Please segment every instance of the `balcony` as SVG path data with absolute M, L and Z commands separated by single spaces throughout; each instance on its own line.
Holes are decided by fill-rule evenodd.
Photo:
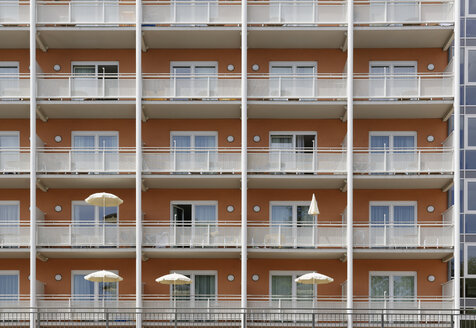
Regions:
M 58 1 L 44 0 L 37 3 L 37 20 L 40 42 L 45 46 L 49 48 L 71 49 L 80 48 L 108 48 L 112 49 L 135 48 L 135 43 L 134 39 L 135 33 L 135 1 L 89 1 L 85 2 L 81 1 Z
M 0 2 L 0 40 L 1 48 L 14 49 L 28 48 L 29 44 L 29 9 L 30 11 L 29 1 L 11 1 L 8 0 Z
M 29 118 L 29 101 L 30 95 L 29 82 L 30 84 L 29 74 L 0 74 L 0 118 Z M 2 34 L 0 31 L 0 41 Z M 1 9 L 1 3 L 0 5 L 0 11 Z
M 175 118 L 179 117 L 196 118 L 240 118 L 241 80 L 241 74 L 216 74 L 210 75 L 206 74 L 186 75 L 182 74 L 178 75 L 145 73 L 143 81 L 143 98 L 144 112 L 147 117 L 154 118 Z
M 271 3 L 266 1 L 251 1 L 248 6 L 248 19 L 249 29 L 248 44 L 250 48 L 339 48 L 344 44 L 346 27 L 347 22 L 346 15 L 347 10 L 345 1 L 276 1 Z
M 143 1 L 143 19 L 144 41 L 147 46 L 151 48 L 169 48 L 173 49 L 182 48 L 239 48 L 241 40 L 240 34 L 241 14 L 241 1 L 196 1 L 195 0 L 178 2 L 168 1 Z
M 432 1 L 422 0 L 416 0 L 403 3 L 398 1 L 386 0 L 373 2 L 359 1 L 355 2 L 354 9 L 355 36 L 354 40 L 356 48 L 443 48 L 451 36 L 454 24 L 454 2 L 443 0 Z
M 30 243 L 30 229 L 29 222 L 22 220 L 21 222 L 17 221 L 7 222 L 9 221 L 3 221 L 0 225 L 0 248 L 18 248 L 29 247 Z

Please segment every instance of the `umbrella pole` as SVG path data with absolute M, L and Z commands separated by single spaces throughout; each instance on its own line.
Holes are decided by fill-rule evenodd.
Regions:
M 174 327 L 177 328 L 177 315 L 176 298 L 176 286 L 177 285 L 173 284 L 173 288 L 174 292 L 173 290 L 174 304 Z

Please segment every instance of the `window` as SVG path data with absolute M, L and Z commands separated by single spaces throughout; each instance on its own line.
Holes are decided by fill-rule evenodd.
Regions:
M 317 82 L 314 77 L 317 73 L 317 62 L 270 62 L 269 73 L 270 71 L 270 92 L 272 97 L 290 97 L 294 98 L 307 97 L 315 97 L 317 94 Z
M 416 97 L 418 93 L 416 73 L 417 73 L 417 63 L 412 61 L 407 62 L 403 61 L 387 62 L 373 61 L 369 63 L 369 71 L 371 75 L 370 88 L 370 97 Z
M 72 212 L 73 221 L 79 224 L 93 224 L 114 223 L 118 223 L 118 212 L 119 208 L 117 206 L 107 207 L 102 207 L 90 205 L 83 201 L 73 201 L 72 206 Z
M 119 66 L 117 62 L 73 62 L 71 71 L 72 71 L 74 77 L 72 80 L 71 93 L 74 98 L 117 98 L 119 86 L 118 81 Z
M 476 4 L 474 0 L 466 0 L 466 15 L 469 16 L 476 16 Z
M 316 169 L 317 155 L 314 151 L 317 147 L 317 136 L 316 132 L 271 132 L 269 141 L 270 147 L 270 163 L 273 165 L 270 169 L 281 171 L 293 171 L 297 173 L 312 172 Z
M 396 301 L 400 302 L 405 301 L 413 301 L 416 296 L 416 272 L 398 272 L 370 272 L 369 293 L 372 301 L 389 301 L 391 302 Z
M 90 205 L 82 201 L 72 201 L 72 228 L 71 243 L 75 246 L 117 246 L 118 236 L 118 207 L 102 207 Z
M 200 148 L 204 148 L 209 150 L 213 149 L 217 147 L 217 132 L 171 132 L 171 147 L 177 150 L 182 150 L 191 151 L 196 150 L 200 153 Z
M 308 225 L 316 222 L 313 216 L 308 214 L 309 208 L 309 202 L 302 201 L 304 202 L 271 202 L 271 222 L 273 225 L 296 226 Z
M 17 300 L 19 295 L 19 271 L 13 270 L 4 270 L 0 272 L 0 301 L 6 301 Z
M 118 132 L 116 132 L 73 131 L 72 134 L 72 146 L 74 151 L 72 161 L 72 169 L 79 171 L 113 171 L 118 169 L 118 149 L 119 139 Z
M 202 223 L 217 223 L 217 201 L 175 201 L 171 203 L 171 222 L 173 222 L 179 226 L 189 226 Z
M 209 62 L 205 61 L 201 62 L 197 61 L 197 62 L 171 62 L 172 88 L 175 97 L 212 97 L 216 95 L 217 83 L 217 62 Z
M 184 172 L 197 171 L 203 172 L 208 171 L 213 168 L 213 163 L 216 163 L 217 143 L 217 132 L 190 132 L 171 132 L 171 137 L 170 142 L 174 157 L 175 170 Z
M 119 66 L 117 62 L 72 62 L 72 72 L 79 77 L 94 77 L 100 79 L 111 78 L 111 75 L 117 75 L 119 71 Z
M 471 148 L 476 149 L 476 116 L 472 115 L 465 115 L 465 129 L 464 127 L 465 133 L 465 147 L 467 148 Z
M 317 148 L 317 142 L 316 140 L 317 136 L 316 132 L 270 132 L 270 148 L 277 149 L 293 149 L 299 151 L 309 150 Z
M 392 132 L 380 131 L 382 132 L 371 131 L 369 138 L 369 145 L 371 149 L 380 150 L 394 149 L 403 150 L 413 150 L 416 146 L 416 140 L 417 132 Z
M 216 299 L 217 289 L 218 289 L 217 282 L 217 271 L 203 271 L 197 270 L 195 271 L 170 271 L 180 273 L 188 277 L 192 280 L 192 283 L 187 285 L 179 285 L 171 286 L 170 292 L 172 296 L 178 301 L 182 300 L 187 301 L 204 301 Z
M 466 179 L 465 182 L 464 200 L 465 206 L 465 212 L 474 214 L 475 212 L 476 214 L 476 180 L 472 179 Z
M 286 306 L 286 301 L 292 303 L 296 301 L 311 300 L 314 298 L 317 292 L 315 285 L 309 284 L 304 284 L 296 283 L 295 279 L 308 272 L 288 271 L 270 271 L 270 292 L 272 300 L 280 300 L 282 305 Z
M 118 292 L 118 282 L 108 282 L 104 283 L 100 282 L 93 282 L 85 280 L 84 277 L 95 271 L 72 271 L 72 292 L 73 300 L 77 303 L 85 302 L 85 306 L 91 306 L 91 301 L 98 301 L 117 300 Z M 118 274 L 118 270 L 108 270 L 117 274 Z
M 410 202 L 383 202 L 372 201 L 370 204 L 370 223 L 377 226 L 390 224 L 393 225 L 413 225 L 416 223 L 417 209 L 417 202 L 412 201 Z
M 15 131 L 0 131 L 0 171 L 6 172 L 10 172 L 18 170 L 18 162 L 20 159 L 20 155 L 19 150 L 20 146 L 19 141 L 19 132 Z

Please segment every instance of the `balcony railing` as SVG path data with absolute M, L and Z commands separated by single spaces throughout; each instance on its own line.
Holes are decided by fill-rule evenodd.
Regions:
M 421 73 L 416 74 L 357 74 L 354 75 L 354 98 L 359 99 L 384 100 L 410 100 L 429 99 L 436 98 L 441 99 L 453 97 L 453 76 L 449 73 L 431 73 L 427 74 Z
M 29 24 L 29 1 L 12 1 L 6 0 L 0 2 L 0 25 L 20 25 Z
M 305 74 L 289 75 L 277 74 L 269 74 L 265 75 L 259 74 L 249 74 L 248 81 L 248 98 L 262 100 L 287 100 L 291 99 L 302 100 L 318 100 L 341 99 L 346 98 L 346 78 L 344 74 L 320 74 L 316 75 L 312 74 L 307 75 Z
M 178 2 L 166 1 L 143 1 L 143 23 L 149 25 L 169 25 L 173 24 L 186 25 L 196 25 L 200 26 L 209 25 L 236 25 L 241 24 L 241 1 L 195 1 L 182 1 Z
M 345 173 L 346 157 L 345 151 L 341 148 L 329 149 L 324 148 L 318 149 L 307 148 L 295 149 L 253 148 L 249 148 L 248 155 L 248 172 L 255 173 L 274 173 L 278 172 L 285 173 Z
M 265 1 L 250 1 L 248 8 L 248 23 L 254 25 L 271 25 L 284 24 L 294 26 L 339 25 L 343 25 L 347 23 L 346 12 L 346 3 L 343 1 L 275 1 L 271 2 Z
M 30 170 L 30 162 L 29 164 L 30 157 L 29 148 L 22 148 L 18 149 L 10 148 L 0 148 L 0 173 L 28 173 Z
M 29 237 L 30 230 L 29 221 L 23 221 L 25 220 L 17 221 L 19 220 L 4 221 L 2 220 L 0 227 L 0 249 L 5 247 L 9 248 L 14 247 L 28 247 L 30 244 L 30 235 Z
M 24 99 L 29 99 L 30 95 L 29 82 L 30 84 L 29 74 L 0 74 L 0 101 L 16 101 Z M 2 4 L 0 2 L 0 13 Z
M 108 74 L 108 73 L 96 75 L 82 74 L 61 74 L 39 74 L 37 79 L 38 85 L 38 98 L 41 99 L 53 100 L 58 99 L 65 100 L 69 99 L 74 100 L 114 100 L 127 98 L 131 99 L 135 98 L 135 74 Z
M 211 99 L 218 100 L 235 100 L 241 97 L 241 83 L 240 74 L 193 74 L 195 75 L 179 74 L 174 75 L 166 74 L 152 74 L 148 73 L 144 74 L 143 87 L 143 96 L 144 100 L 203 100 Z
M 241 223 L 238 221 L 201 222 L 186 224 L 172 224 L 163 220 L 164 223 L 152 222 L 144 221 L 143 234 L 143 246 L 160 248 L 165 247 L 241 247 Z
M 397 1 L 387 0 L 385 1 L 356 1 L 354 4 L 354 23 L 359 24 L 429 24 L 431 23 L 436 24 L 454 24 L 454 2 L 438 0 L 436 1 L 429 0 Z
M 450 248 L 454 246 L 453 237 L 453 225 L 447 224 L 440 222 L 427 222 L 415 224 L 410 223 L 388 224 L 355 224 L 354 229 L 354 247 L 363 248 L 381 247 L 396 248 Z
M 378 148 L 373 149 L 358 149 L 354 150 L 354 172 L 359 173 L 449 173 L 453 171 L 453 150 L 450 148 L 402 148 L 398 149 Z
M 53 24 L 72 25 L 108 25 L 131 24 L 135 24 L 135 1 L 112 1 L 105 0 L 99 1 L 95 0 L 83 1 L 55 1 L 47 0 L 37 2 L 37 23 L 47 25 Z
M 454 308 L 454 303 L 453 299 L 439 296 L 428 296 L 406 297 L 385 297 L 377 298 L 354 296 L 354 308 L 359 309 L 378 310 L 382 309 L 387 310 L 438 310 L 450 310 Z
M 135 222 L 131 221 L 122 221 L 118 224 L 109 222 L 107 218 L 105 223 L 96 223 L 92 220 L 90 223 L 84 222 L 73 222 L 64 220 L 44 221 L 39 222 L 37 228 L 37 245 L 41 247 L 131 247 L 135 246 Z
M 345 227 L 339 223 L 302 224 L 296 225 L 265 222 L 255 222 L 250 221 L 248 225 L 248 245 L 251 247 L 276 248 L 304 248 L 331 247 L 338 248 L 345 247 Z

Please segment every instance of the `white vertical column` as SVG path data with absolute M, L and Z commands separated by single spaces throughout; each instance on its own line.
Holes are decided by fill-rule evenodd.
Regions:
M 142 27 L 142 0 L 136 0 L 136 42 L 135 46 L 136 66 L 136 110 L 135 115 L 136 149 L 136 173 L 135 189 L 136 195 L 136 281 L 136 310 L 138 313 L 136 316 L 136 327 L 138 328 L 142 327 L 142 319 L 140 314 L 142 306 Z
M 241 177 L 241 306 L 244 312 L 247 306 L 247 138 L 248 140 L 247 133 L 247 0 L 242 0 L 241 14 L 242 16 L 241 41 L 241 124 L 241 168 L 242 172 Z M 243 313 L 242 320 L 242 328 L 246 328 L 246 317 Z
M 454 7 L 455 24 L 454 29 L 454 79 L 454 129 L 453 133 L 454 141 L 454 161 L 453 165 L 454 169 L 454 299 L 455 297 L 454 305 L 456 310 L 460 310 L 460 260 L 461 262 L 460 253 L 460 183 L 460 131 L 461 127 L 460 110 L 460 74 L 461 48 L 460 39 L 461 35 L 460 22 L 460 0 L 454 0 Z M 459 320 L 455 320 L 456 327 L 459 327 Z
M 347 42 L 348 46 L 347 51 L 347 146 L 346 144 L 347 152 L 346 168 L 347 172 L 347 224 L 346 229 L 347 251 L 347 288 L 346 295 L 347 293 L 346 307 L 349 311 L 348 320 L 348 328 L 351 328 L 353 324 L 352 321 L 351 309 L 353 308 L 353 123 L 353 66 L 354 60 L 353 19 L 353 0 L 348 0 L 347 5 L 347 20 L 348 24 L 347 35 Z
M 29 7 L 30 21 L 29 48 L 30 52 L 30 111 L 29 115 L 30 119 L 30 181 L 29 185 L 30 191 L 30 269 L 30 304 L 31 312 L 34 312 L 37 305 L 36 284 L 36 210 L 36 131 L 36 73 L 37 69 L 36 62 L 36 0 L 30 0 L 30 9 Z M 34 327 L 35 323 L 34 320 L 30 320 L 30 327 Z M 33 319 L 34 315 L 30 317 Z

